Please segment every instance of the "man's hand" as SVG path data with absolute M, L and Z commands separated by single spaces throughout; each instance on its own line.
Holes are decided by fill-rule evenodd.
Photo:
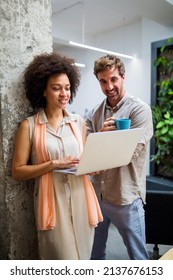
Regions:
M 100 131 L 100 132 L 111 131 L 116 130 L 114 119 L 115 121 L 115 119 L 111 117 L 112 118 L 108 118 L 104 121 L 103 126 Z
M 93 172 L 86 175 L 92 176 L 97 175 L 99 175 L 101 173 L 107 171 L 105 170 L 101 170 L 99 171 Z

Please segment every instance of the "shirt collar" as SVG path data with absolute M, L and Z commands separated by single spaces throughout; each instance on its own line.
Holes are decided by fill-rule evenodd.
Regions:
M 125 93 L 122 99 L 117 103 L 115 107 L 112 108 L 108 103 L 108 99 L 105 99 L 105 105 L 107 109 L 112 109 L 110 110 L 118 109 L 123 105 L 128 98 L 129 96 L 128 92 L 125 92 Z
M 64 119 L 63 123 L 70 123 L 71 121 L 75 121 L 77 120 L 77 116 L 74 114 L 69 113 L 67 110 L 64 110 Z M 44 110 L 43 108 L 40 112 L 39 119 L 39 123 L 42 124 L 48 123 L 48 120 Z

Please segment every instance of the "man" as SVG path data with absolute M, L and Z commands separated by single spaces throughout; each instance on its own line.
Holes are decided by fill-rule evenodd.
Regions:
M 121 167 L 101 172 L 91 177 L 92 182 L 94 186 L 98 196 L 103 214 L 104 220 L 96 229 L 94 242 L 91 259 L 106 259 L 106 245 L 110 223 L 114 223 L 122 237 L 131 260 L 147 260 L 149 257 L 146 247 L 145 230 L 145 218 L 144 207 L 146 192 L 146 164 L 147 148 L 150 140 L 153 134 L 153 127 L 151 110 L 149 106 L 141 100 L 131 95 L 124 90 L 125 72 L 125 68 L 123 62 L 115 56 L 111 55 L 107 55 L 95 61 L 94 68 L 94 73 L 100 84 L 102 90 L 106 97 L 103 102 L 95 107 L 88 115 L 86 121 L 87 129 L 87 133 L 115 130 L 114 119 L 119 118 L 131 118 L 131 128 L 135 128 L 139 127 L 143 128 L 143 133 L 140 139 L 130 163 L 126 166 Z M 128 146 L 128 138 L 127 143 Z

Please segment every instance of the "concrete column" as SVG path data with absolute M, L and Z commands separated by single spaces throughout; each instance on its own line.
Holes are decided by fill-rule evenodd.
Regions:
M 33 181 L 19 182 L 14 181 L 11 176 L 11 167 L 15 136 L 18 124 L 24 118 L 32 111 L 26 99 L 22 83 L 22 74 L 25 67 L 32 59 L 34 55 L 44 52 L 52 52 L 51 15 L 51 0 L 0 0 L 0 93 L 0 259 L 37 259 L 37 237 L 35 225 L 33 205 Z

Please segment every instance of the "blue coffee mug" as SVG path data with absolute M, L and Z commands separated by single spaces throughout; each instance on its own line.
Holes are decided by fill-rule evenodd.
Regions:
M 129 129 L 131 124 L 131 119 L 123 118 L 121 119 L 115 119 L 115 122 L 114 120 L 116 128 L 119 130 Z

